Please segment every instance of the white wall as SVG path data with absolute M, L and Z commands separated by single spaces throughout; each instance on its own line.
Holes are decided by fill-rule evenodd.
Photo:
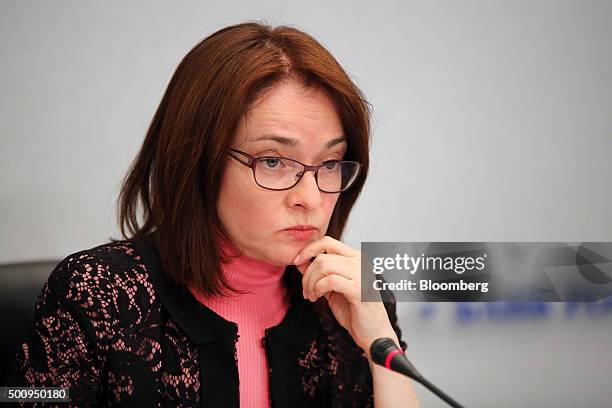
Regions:
M 314 35 L 330 49 L 365 92 L 375 109 L 371 176 L 352 216 L 345 241 L 358 248 L 361 241 L 612 241 L 612 219 L 609 215 L 612 141 L 612 4 L 608 1 L 482 1 L 387 1 L 358 4 L 354 2 L 216 1 L 151 2 L 3 1 L 0 16 L 0 183 L 0 263 L 59 258 L 117 236 L 113 209 L 120 180 L 138 149 L 152 115 L 178 62 L 195 43 L 223 26 L 254 18 L 295 25 Z M 436 383 L 468 406 L 605 406 L 612 398 L 605 379 L 610 375 L 612 340 L 610 317 L 540 322 L 486 323 L 460 328 L 442 319 L 434 320 L 436 329 L 412 315 L 418 306 L 402 304 L 402 321 L 418 367 Z M 578 387 L 569 370 L 576 365 L 586 378 Z M 418 388 L 428 406 L 443 406 L 432 400 Z M 440 305 L 450 312 L 454 305 Z

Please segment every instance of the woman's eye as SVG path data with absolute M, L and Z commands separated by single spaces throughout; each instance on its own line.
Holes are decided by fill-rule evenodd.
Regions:
M 326 169 L 331 170 L 335 168 L 338 162 L 337 160 L 330 160 L 323 163 Z
M 269 168 L 274 168 L 278 167 L 280 163 L 280 159 L 276 158 L 269 158 L 267 159 L 263 159 L 262 162 Z

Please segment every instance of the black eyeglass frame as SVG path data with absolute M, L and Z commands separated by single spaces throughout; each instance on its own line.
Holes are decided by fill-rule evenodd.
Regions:
M 356 161 L 334 160 L 329 160 L 320 165 L 308 165 L 296 160 L 279 156 L 269 156 L 255 157 L 245 152 L 231 148 L 228 154 L 242 164 L 248 167 L 252 170 L 254 180 L 257 185 L 265 189 L 276 191 L 283 191 L 291 189 L 297 185 L 307 171 L 313 171 L 314 173 L 316 184 L 319 190 L 326 193 L 338 193 L 346 191 L 353 186 L 359 175 L 361 170 L 362 164 Z M 303 167 L 302 171 L 294 184 L 287 188 L 277 189 L 263 186 L 258 182 L 255 174 L 257 161 L 263 159 L 277 159 L 288 160 L 297 163 Z M 357 171 L 351 183 L 341 190 L 337 191 L 328 191 L 324 190 L 319 186 L 318 175 L 318 170 L 330 162 L 339 163 L 353 163 L 357 165 Z M 247 156 L 245 161 L 231 153 L 234 152 Z

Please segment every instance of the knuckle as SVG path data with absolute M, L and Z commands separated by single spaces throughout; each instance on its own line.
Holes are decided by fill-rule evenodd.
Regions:
M 320 290 L 325 287 L 325 282 L 324 280 L 320 280 L 315 283 L 314 288 L 316 291 Z
M 328 277 L 330 285 L 333 289 L 336 289 L 338 287 L 338 283 L 339 283 L 337 275 L 331 275 Z
M 329 260 L 328 260 L 324 258 L 317 258 L 317 262 L 318 266 L 321 270 L 325 270 L 329 268 Z

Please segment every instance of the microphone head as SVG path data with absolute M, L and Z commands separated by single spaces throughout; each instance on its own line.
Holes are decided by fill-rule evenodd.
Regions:
M 401 349 L 396 345 L 392 339 L 388 338 L 379 338 L 373 342 L 370 349 L 370 353 L 373 361 L 377 364 L 385 367 L 393 371 L 401 373 L 418 381 L 421 381 L 422 376 L 410 362 L 406 357 Z
M 373 342 L 370 349 L 370 353 L 374 362 L 383 366 L 387 357 L 389 353 L 393 351 L 398 349 L 398 346 L 394 343 L 392 339 L 388 338 L 379 338 Z

